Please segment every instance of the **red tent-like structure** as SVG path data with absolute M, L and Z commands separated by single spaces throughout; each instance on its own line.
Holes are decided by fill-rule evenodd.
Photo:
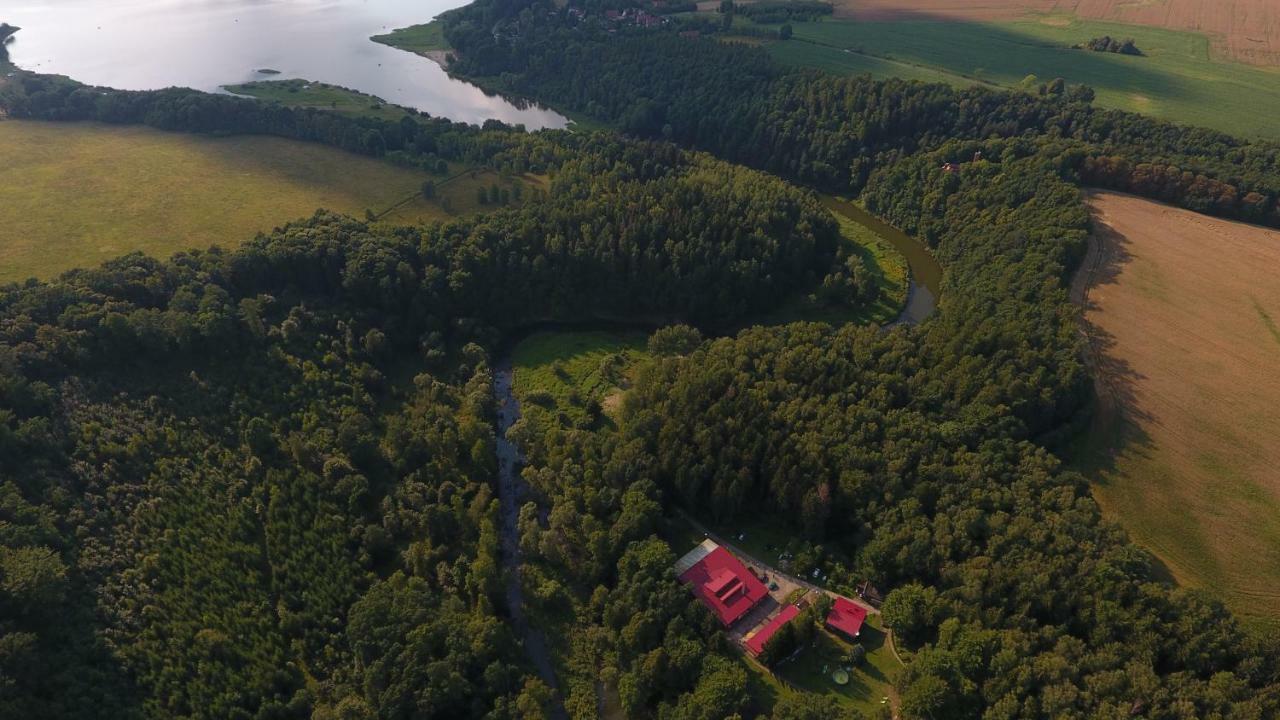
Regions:
M 842 633 L 851 638 L 857 638 L 863 623 L 867 615 L 867 610 L 863 607 L 844 597 L 836 597 L 831 610 L 825 621 L 827 626 Z
M 679 576 L 680 580 L 690 585 L 692 590 L 716 615 L 725 627 L 730 626 L 753 608 L 768 592 L 765 586 L 735 557 L 723 547 L 717 547 Z

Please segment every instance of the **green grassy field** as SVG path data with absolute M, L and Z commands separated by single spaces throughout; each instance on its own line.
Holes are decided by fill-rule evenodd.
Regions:
M 220 138 L 164 132 L 144 127 L 0 120 L 0 151 L 7 157 L 6 178 L 22 181 L 0 183 L 0 281 L 51 277 L 70 268 L 91 266 L 133 250 L 164 258 L 179 250 L 218 246 L 233 247 L 257 234 L 325 208 L 362 217 L 370 209 L 384 221 L 406 224 L 442 219 L 490 208 L 477 203 L 476 187 L 543 184 L 545 177 L 503 178 L 492 172 L 451 165 L 452 177 L 437 179 L 437 198 L 428 202 L 419 193 L 426 174 L 315 144 L 258 136 Z
M 396 29 L 389 33 L 371 37 L 373 41 L 407 51 L 422 54 L 435 51 L 447 51 L 452 49 L 448 42 L 443 35 L 443 28 L 440 22 L 434 21 L 428 23 Z
M 552 422 L 561 412 L 574 425 L 586 424 L 592 416 L 588 406 L 598 405 L 601 410 L 595 422 L 611 425 L 616 414 L 621 390 L 627 386 L 638 364 L 648 358 L 646 346 L 647 334 L 640 331 L 552 331 L 532 334 L 516 346 L 512 353 L 515 391 L 525 417 L 537 424 Z
M 1017 87 L 1031 74 L 1042 82 L 1058 77 L 1095 88 L 1099 105 L 1147 114 L 1169 120 L 1213 128 L 1248 137 L 1280 138 L 1280 126 L 1273 120 L 1280 112 L 1280 71 L 1211 58 L 1209 38 L 1200 34 L 1077 19 L 1069 16 L 1052 16 L 1012 22 L 976 23 L 937 21 L 911 21 L 860 23 L 833 20 L 794 24 L 794 40 L 770 44 L 770 52 L 784 63 L 822 68 L 834 72 L 946 82 L 961 86 L 979 82 L 1007 87 Z M 1135 39 L 1145 57 L 1075 50 L 1069 46 L 1103 35 Z
M 299 79 L 253 81 L 237 85 L 229 85 L 224 88 L 235 94 L 248 96 L 267 101 L 273 101 L 294 107 L 309 107 L 338 112 L 344 114 L 379 118 L 389 120 L 398 120 L 408 114 L 408 110 L 398 106 L 388 104 L 380 98 L 337 86 Z
M 774 671 L 777 677 L 771 677 L 762 669 L 767 681 L 777 682 L 781 679 L 780 694 L 798 691 L 828 696 L 870 718 L 888 702 L 882 700 L 892 694 L 892 682 L 901 668 L 887 646 L 886 637 L 878 615 L 869 615 L 864 625 L 858 642 L 868 651 L 863 661 L 853 667 L 848 684 L 838 685 L 831 677 L 835 669 L 849 667 L 846 660 L 852 648 L 851 644 L 825 631 L 818 632 L 812 645 L 795 657 L 780 664 Z

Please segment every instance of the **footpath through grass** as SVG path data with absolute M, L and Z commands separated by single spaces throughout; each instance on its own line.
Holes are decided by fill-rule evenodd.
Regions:
M 946 82 L 962 87 L 978 82 L 1012 88 L 1021 86 L 1030 75 L 1042 83 L 1060 76 L 1073 84 L 1087 84 L 1097 91 L 1097 105 L 1142 113 L 1169 120 L 1208 127 L 1247 137 L 1280 138 L 1280 126 L 1273 121 L 1280 113 L 1280 71 L 1212 58 L 1208 37 L 1194 33 L 1079 19 L 1071 16 L 1054 15 L 1016 21 L 983 23 L 924 20 L 880 22 L 826 21 L 794 24 L 794 40 L 773 43 L 768 48 L 779 60 L 788 64 L 818 67 L 832 72 Z M 1134 39 L 1144 57 L 1077 50 L 1070 47 L 1104 35 Z

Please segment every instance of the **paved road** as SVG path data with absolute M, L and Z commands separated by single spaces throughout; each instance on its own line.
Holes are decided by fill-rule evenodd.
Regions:
M 524 613 L 520 567 L 521 555 L 519 544 L 518 513 L 526 490 L 520 471 L 524 458 L 507 436 L 508 429 L 519 419 L 519 406 L 513 392 L 513 369 L 509 359 L 502 359 L 494 372 L 494 392 L 498 407 L 498 420 L 496 449 L 499 469 L 500 532 L 502 561 L 506 586 L 505 592 L 512 624 L 539 676 L 554 691 L 558 687 L 544 633 L 530 625 Z M 557 692 L 552 716 L 558 720 L 568 719 Z

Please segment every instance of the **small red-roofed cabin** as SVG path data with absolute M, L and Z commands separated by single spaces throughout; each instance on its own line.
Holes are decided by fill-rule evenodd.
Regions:
M 837 597 L 834 601 L 832 608 L 825 621 L 826 626 L 852 639 L 857 638 L 867 614 L 867 610 L 861 606 L 844 597 Z
M 709 607 L 725 627 L 729 627 L 756 606 L 768 593 L 766 588 L 740 561 L 724 548 L 707 541 L 689 555 L 699 558 L 684 569 L 677 564 L 677 570 L 683 570 L 679 576 L 680 580 L 689 585 L 696 596 Z
M 775 635 L 778 630 L 784 626 L 799 614 L 799 608 L 794 605 L 787 605 L 765 625 L 758 629 L 755 633 L 745 640 L 745 646 L 753 657 L 759 656 L 770 639 Z

